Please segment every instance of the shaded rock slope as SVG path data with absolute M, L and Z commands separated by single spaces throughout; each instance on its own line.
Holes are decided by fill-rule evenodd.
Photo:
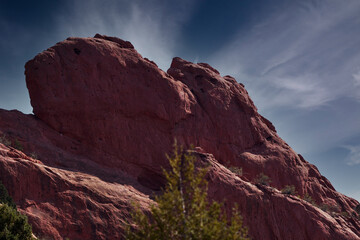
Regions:
M 124 224 L 129 217 L 133 201 L 138 202 L 143 209 L 147 210 L 154 194 L 159 193 L 164 183 L 161 168 L 168 166 L 165 154 L 171 152 L 174 139 L 188 148 L 193 143 L 198 161 L 210 164 L 211 169 L 208 175 L 210 198 L 223 201 L 227 209 L 238 203 L 252 239 L 360 239 L 360 220 L 354 209 L 359 203 L 355 200 L 337 192 L 326 178 L 321 175 L 315 166 L 309 163 L 296 153 L 278 136 L 272 123 L 260 115 L 243 85 L 230 76 L 221 76 L 217 70 L 204 63 L 195 64 L 179 58 L 174 58 L 167 72 L 160 70 L 155 63 L 141 56 L 128 41 L 97 34 L 94 38 L 69 38 L 42 52 L 26 64 L 26 81 L 35 115 L 25 115 L 17 111 L 0 110 L 0 134 L 4 134 L 11 140 L 20 142 L 23 147 L 23 152 L 0 143 L 0 178 L 24 214 L 28 215 L 36 235 L 53 239 L 121 239 Z M 262 173 L 271 178 L 270 187 L 256 184 L 256 177 Z M 295 185 L 298 196 L 284 195 L 279 190 L 288 185 Z M 228 169 L 235 167 L 242 168 L 243 175 L 237 175 Z M 310 197 L 326 211 L 302 199 Z

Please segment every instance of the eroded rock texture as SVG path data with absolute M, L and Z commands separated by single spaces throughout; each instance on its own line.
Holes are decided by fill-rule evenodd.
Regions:
M 128 41 L 96 34 L 95 38 L 69 38 L 42 52 L 26 64 L 26 80 L 35 115 L 25 115 L 15 111 L 0 110 L 0 132 L 21 142 L 27 155 L 0 144 L 0 177 L 22 211 L 28 215 L 37 235 L 61 239 L 65 237 L 72 239 L 119 239 L 133 201 L 139 202 L 144 210 L 148 209 L 153 193 L 158 193 L 164 184 L 161 168 L 168 166 L 165 154 L 171 152 L 174 139 L 187 147 L 194 144 L 199 161 L 210 163 L 212 167 L 208 175 L 210 197 L 224 202 L 228 210 L 235 202 L 239 205 L 250 235 L 254 239 L 360 239 L 360 223 L 353 209 L 359 202 L 335 191 L 330 182 L 320 174 L 315 166 L 307 162 L 290 148 L 277 134 L 273 124 L 259 114 L 243 85 L 230 76 L 221 76 L 218 71 L 204 63 L 195 64 L 175 57 L 167 74 L 159 69 L 154 62 L 142 57 Z M 284 195 L 279 190 L 286 185 L 294 185 L 300 197 L 308 195 L 317 203 L 333 206 L 334 210 L 325 212 L 298 197 Z M 267 174 L 271 180 L 271 188 L 253 183 L 259 173 Z M 229 167 L 241 167 L 244 173 L 240 177 L 229 171 Z M 41 162 L 29 157 L 34 151 Z

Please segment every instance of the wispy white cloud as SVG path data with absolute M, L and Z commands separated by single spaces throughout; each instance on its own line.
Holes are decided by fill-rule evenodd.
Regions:
M 165 1 L 158 0 L 146 1 L 120 1 L 110 0 L 105 2 L 103 1 L 90 0 L 86 1 L 73 1 L 69 2 L 70 13 L 61 12 L 58 17 L 58 30 L 61 35 L 86 36 L 92 36 L 97 33 L 120 37 L 125 40 L 131 41 L 135 47 L 143 56 L 155 61 L 162 69 L 166 70 L 170 65 L 177 39 L 182 23 L 185 22 L 191 13 L 191 10 L 196 1 L 179 1 L 179 4 L 169 4 Z
M 280 6 L 265 15 L 257 16 L 258 21 L 245 31 L 241 29 L 235 37 L 221 48 L 211 57 L 210 62 L 213 66 L 219 69 L 221 73 L 233 75 L 240 82 L 244 83 L 260 112 L 272 121 L 276 127 L 280 136 L 286 141 L 297 151 L 308 156 L 338 148 L 346 143 L 356 146 L 360 144 L 352 139 L 360 135 L 359 123 L 360 119 L 360 51 L 360 1 L 354 0 L 339 1 L 335 0 L 316 0 L 314 1 L 292 1 L 285 7 Z M 351 162 L 356 162 L 356 152 L 353 148 Z M 345 164 L 339 158 L 339 165 Z
M 360 71 L 358 72 L 353 74 L 352 77 L 353 75 L 354 85 L 356 86 L 360 86 Z
M 343 147 L 349 151 L 349 153 L 347 159 L 347 164 L 350 165 L 356 165 L 360 164 L 360 145 L 353 146 L 349 145 L 347 145 Z
M 48 23 L 41 26 L 34 26 L 28 27 L 20 22 L 14 22 L 0 16 L 0 28 L 6 37 L 0 39 L 0 49 L 3 56 L 12 57 L 6 61 L 13 63 L 8 65 L 4 64 L 0 68 L 0 107 L 8 109 L 18 108 L 26 113 L 31 113 L 31 108 L 23 74 L 25 62 L 32 58 L 38 53 L 60 41 L 70 36 L 79 37 L 91 37 L 98 33 L 117 37 L 131 41 L 140 54 L 156 62 L 160 68 L 166 70 L 170 65 L 177 38 L 181 28 L 181 24 L 187 20 L 193 8 L 197 1 L 186 0 L 180 1 L 151 0 L 147 1 L 134 0 L 130 1 L 124 0 L 79 0 L 75 1 L 65 0 L 58 9 L 54 10 Z M 16 92 L 18 95 L 10 95 L 9 92 Z
M 341 1 L 329 0 L 295 3 L 290 7 L 271 13 L 261 21 L 254 25 L 249 32 L 241 32 L 225 47 L 217 52 L 210 61 L 222 71 L 235 74 L 239 81 L 245 82 L 255 101 L 261 109 L 280 107 L 314 109 L 325 105 L 339 98 L 351 96 L 355 97 L 359 89 L 354 88 L 354 80 L 360 75 L 353 74 L 360 61 L 359 37 L 360 33 L 360 1 L 352 0 Z

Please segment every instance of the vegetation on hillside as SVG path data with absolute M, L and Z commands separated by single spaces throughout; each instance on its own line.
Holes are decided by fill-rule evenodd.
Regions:
M 1 181 L 0 182 L 0 203 L 3 204 L 7 204 L 8 206 L 13 208 L 16 209 L 16 205 L 12 198 L 9 195 L 7 190 L 4 185 L 3 185 Z
M 26 216 L 21 214 L 16 210 L 16 206 L 12 198 L 9 196 L 7 191 L 3 184 L 0 181 L 0 240 L 30 240 L 34 239 L 32 236 L 32 230 L 29 224 Z
M 241 217 L 235 207 L 230 218 L 227 215 L 222 209 L 222 205 L 215 201 L 209 202 L 207 195 L 207 182 L 205 179 L 206 169 L 197 169 L 195 166 L 195 157 L 188 152 L 182 150 L 175 146 L 173 157 L 168 157 L 171 168 L 171 171 L 163 171 L 167 181 L 163 194 L 155 198 L 157 205 L 151 206 L 150 215 L 144 213 L 137 207 L 132 216 L 133 223 L 129 224 L 126 233 L 126 239 L 135 240 L 146 239 L 169 240 L 200 240 L 204 239 L 211 240 L 225 240 L 230 239 L 234 240 L 247 239 L 247 229 L 243 226 Z

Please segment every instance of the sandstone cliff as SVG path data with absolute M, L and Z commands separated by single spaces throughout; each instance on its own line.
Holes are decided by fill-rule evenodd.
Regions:
M 170 153 L 174 139 L 186 146 L 195 145 L 198 160 L 210 163 L 212 167 L 208 176 L 210 197 L 224 202 L 228 209 L 236 202 L 239 206 L 252 239 L 360 239 L 360 221 L 354 209 L 358 202 L 337 192 L 326 178 L 321 175 L 315 166 L 307 162 L 280 138 L 271 122 L 259 114 L 243 85 L 230 76 L 220 76 L 219 72 L 205 63 L 195 64 L 175 57 L 167 73 L 159 69 L 154 62 L 142 57 L 130 43 L 117 38 L 97 35 L 93 38 L 69 38 L 42 52 L 26 64 L 26 79 L 34 115 L 25 115 L 19 112 L 0 110 L 0 133 L 20 141 L 26 154 L 0 144 L 0 179 L 8 189 L 23 213 L 27 214 L 37 235 L 60 239 L 67 237 L 71 239 L 119 239 L 133 201 L 139 202 L 144 210 L 148 208 L 153 195 L 159 192 L 164 183 L 160 168 L 168 166 L 164 153 Z M 262 186 L 253 182 L 261 172 L 271 178 L 271 186 Z M 283 195 L 280 191 L 286 185 L 294 185 L 300 197 Z M 324 211 L 302 199 L 307 194 L 319 205 L 333 206 L 328 212 Z M 242 168 L 242 177 L 229 171 L 231 167 Z M 35 152 L 37 157 L 39 161 L 28 156 Z

